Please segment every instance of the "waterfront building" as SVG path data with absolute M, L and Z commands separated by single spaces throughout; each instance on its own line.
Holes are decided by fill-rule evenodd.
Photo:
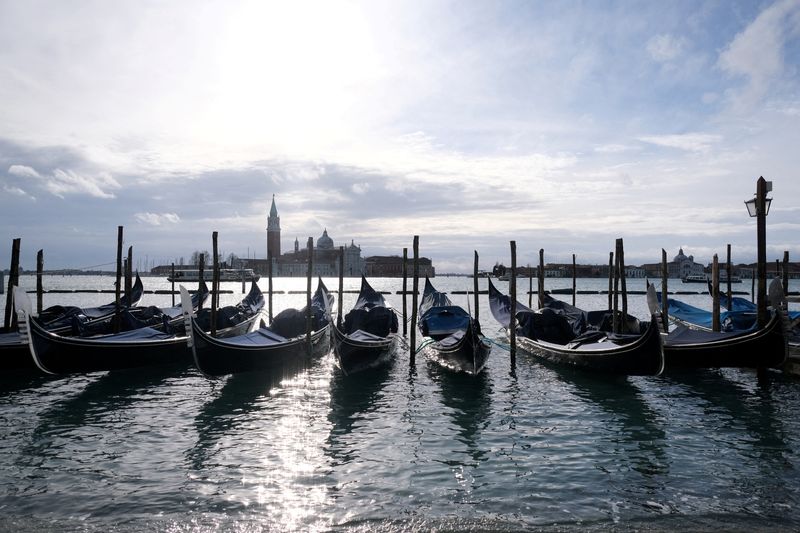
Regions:
M 670 278 L 685 278 L 688 276 L 697 275 L 704 276 L 704 265 L 694 262 L 694 259 L 692 255 L 686 256 L 681 247 L 678 253 L 668 265 L 668 273 Z
M 368 277 L 402 277 L 403 273 L 403 258 L 400 256 L 372 256 L 365 259 L 365 275 Z M 435 277 L 435 269 L 432 264 L 432 260 L 421 256 L 418 260 L 419 275 L 421 279 L 426 276 L 431 278 Z M 406 264 L 406 273 L 410 279 L 413 275 L 413 258 L 408 258 Z

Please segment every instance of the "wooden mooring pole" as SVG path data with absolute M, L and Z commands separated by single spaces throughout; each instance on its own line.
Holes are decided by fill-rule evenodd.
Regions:
M 307 349 L 310 356 L 312 347 L 311 346 L 312 318 L 311 292 L 313 271 L 313 238 L 309 237 L 307 242 L 308 258 L 307 281 L 307 289 L 306 294 L 307 298 L 306 307 L 306 333 Z
M 43 250 L 40 249 L 37 253 L 37 271 L 36 276 L 37 314 L 41 314 L 43 307 L 43 268 L 44 264 L 43 255 Z
M 662 319 L 664 332 L 669 331 L 668 304 L 668 272 L 667 253 L 662 247 L 661 279 L 662 283 L 662 294 L 661 303 Z
M 133 269 L 132 264 L 132 245 L 128 249 L 126 262 L 125 275 L 125 288 L 126 306 L 130 306 L 133 304 L 131 292 L 132 288 L 132 273 Z
M 783 254 L 782 284 L 783 285 L 784 295 L 788 295 L 789 291 L 789 276 L 788 272 L 789 268 L 789 251 L 784 251 Z
M 4 324 L 6 331 L 12 331 L 16 323 L 16 313 L 13 312 L 14 307 L 13 292 L 13 287 L 18 285 L 19 265 L 19 261 L 21 242 L 21 238 L 16 238 L 12 240 L 12 247 L 11 260 L 7 290 Z
M 205 254 L 201 253 L 198 258 L 198 282 L 201 286 L 204 282 L 204 276 L 205 258 Z M 198 306 L 198 310 L 201 310 L 203 307 L 203 301 L 201 297 Z
M 727 280 L 727 289 L 726 293 L 729 310 L 731 310 L 732 302 L 732 280 L 731 282 L 732 276 L 731 249 L 731 245 L 727 244 L 726 272 Z
M 618 245 L 619 271 L 621 290 L 622 311 L 621 324 L 620 322 L 621 327 L 620 331 L 627 334 L 628 318 L 627 292 L 626 279 L 626 273 L 624 257 L 624 243 L 622 238 L 618 238 Z
M 403 337 L 407 336 L 408 321 L 407 308 L 407 273 L 408 253 L 407 247 L 403 247 L 403 252 L 402 277 L 403 278 L 402 285 L 402 302 L 403 312 L 402 316 L 403 320 Z
M 344 247 L 340 245 L 339 250 L 339 280 L 337 310 L 337 324 L 340 330 L 342 326 L 343 300 L 343 296 L 344 258 Z
M 211 317 L 211 336 L 216 336 L 217 326 L 216 322 L 217 316 L 217 310 L 219 306 L 219 272 L 218 249 L 218 232 L 214 231 L 212 234 L 212 255 L 213 259 L 212 282 Z
M 273 307 L 272 303 L 273 289 L 273 258 L 271 252 L 268 255 L 268 262 L 267 266 L 268 270 L 268 317 L 271 325 L 273 318 Z
M 716 332 L 720 332 L 720 314 L 719 281 L 719 266 L 718 255 L 714 253 L 712 260 L 712 285 L 711 289 L 712 293 L 712 331 Z
M 613 309 L 613 290 L 614 268 L 614 252 L 609 252 L 609 267 L 608 290 L 608 309 L 611 310 Z
M 539 250 L 539 268 L 538 291 L 538 305 L 539 309 L 544 308 L 545 300 L 545 280 L 544 257 L 544 250 L 543 248 Z
M 123 235 L 123 226 L 118 226 L 118 239 L 117 246 L 116 269 L 115 294 L 115 310 L 113 330 L 116 334 L 120 331 L 121 323 L 121 303 L 122 263 Z
M 508 327 L 510 342 L 510 360 L 513 371 L 516 361 L 516 305 L 517 301 L 516 288 L 516 242 L 512 240 L 510 243 L 511 265 L 511 272 L 509 288 L 510 296 L 510 317 Z M 541 303 L 541 292 L 539 298 Z M 540 258 L 543 256 L 540 252 Z M 538 283 L 541 285 L 541 281 Z
M 419 282 L 419 236 L 415 235 L 413 239 L 413 246 L 412 250 L 413 256 L 413 276 L 412 285 L 413 289 L 412 296 L 412 319 L 410 327 L 410 366 L 415 367 L 417 318 L 417 313 Z
M 575 306 L 576 304 L 576 292 L 577 294 L 576 285 L 577 270 L 576 263 L 576 255 L 572 253 L 572 305 Z
M 479 286 L 478 282 L 479 260 L 479 256 L 477 251 L 475 249 L 474 254 L 473 283 L 474 295 L 474 318 L 476 322 L 479 320 Z
M 529 284 L 528 297 L 529 295 L 528 302 L 528 308 L 532 308 L 533 283 L 533 270 L 530 265 L 530 263 L 528 263 Z M 538 275 L 537 277 L 537 285 L 538 283 Z
M 613 272 L 614 270 L 613 293 L 613 304 L 612 327 L 614 333 L 620 333 L 619 306 L 619 286 L 620 272 L 619 249 L 619 242 L 617 239 L 614 265 Z
M 171 277 L 170 275 L 171 281 L 172 305 L 174 308 L 175 304 L 175 265 L 173 261 L 171 264 Z

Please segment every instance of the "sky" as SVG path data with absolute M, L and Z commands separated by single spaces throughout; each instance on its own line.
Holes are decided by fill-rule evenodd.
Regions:
M 537 264 L 540 247 L 550 262 L 606 263 L 617 238 L 624 238 L 626 264 L 658 263 L 663 247 L 671 259 L 680 248 L 705 264 L 731 244 L 734 263 L 755 261 L 757 231 L 742 202 L 753 196 L 759 175 L 773 182 L 773 201 L 767 220 L 768 261 L 800 251 L 800 0 L 626 1 L 320 1 L 0 1 L 0 265 L 8 267 L 13 237 L 22 238 L 22 268 L 35 268 L 36 250 L 44 249 L 45 268 L 83 268 L 114 263 L 118 225 L 139 266 L 172 262 L 211 248 L 211 233 L 218 230 L 221 253 L 262 258 L 266 255 L 266 221 L 273 194 L 280 216 L 284 251 L 327 229 L 335 244 L 359 243 L 363 255 L 400 255 L 420 235 L 420 254 L 433 260 L 438 272 L 471 272 L 473 251 L 479 251 L 482 269 L 510 261 L 509 241 L 516 240 L 518 265 Z

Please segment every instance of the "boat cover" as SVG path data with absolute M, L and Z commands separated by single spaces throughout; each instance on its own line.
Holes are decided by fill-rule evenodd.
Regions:
M 721 340 L 734 338 L 750 333 L 741 331 L 733 332 L 714 332 L 702 331 L 691 329 L 683 325 L 679 325 L 668 333 L 665 343 L 672 345 L 692 344 L 713 342 Z
M 712 329 L 713 325 L 713 313 L 690 305 L 684 302 L 672 298 L 668 298 L 668 316 L 677 318 L 682 321 L 707 329 Z M 721 331 L 732 331 L 736 332 L 749 331 L 757 327 L 756 322 L 756 314 L 751 311 L 724 311 L 720 313 L 720 327 Z M 659 304 L 661 300 L 661 295 L 657 294 Z
M 342 330 L 351 337 L 357 331 L 367 332 L 381 338 L 398 331 L 398 321 L 396 313 L 386 306 L 383 296 L 372 288 L 362 275 L 362 284 L 358 299 L 352 310 L 347 313 L 344 319 Z
M 167 333 L 151 328 L 142 328 L 134 330 L 116 334 L 100 336 L 91 338 L 83 339 L 83 341 L 96 341 L 100 343 L 124 343 L 133 341 L 152 340 L 166 340 L 175 338 L 174 334 Z

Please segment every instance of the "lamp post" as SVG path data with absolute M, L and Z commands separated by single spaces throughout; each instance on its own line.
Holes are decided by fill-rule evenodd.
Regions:
M 757 185 L 755 197 L 745 202 L 749 215 L 757 219 L 757 274 L 758 278 L 757 297 L 757 322 L 759 327 L 765 327 L 767 320 L 766 283 L 766 217 L 768 214 L 772 199 L 767 197 L 767 193 L 772 190 L 772 182 L 768 182 L 761 176 L 757 181 Z

